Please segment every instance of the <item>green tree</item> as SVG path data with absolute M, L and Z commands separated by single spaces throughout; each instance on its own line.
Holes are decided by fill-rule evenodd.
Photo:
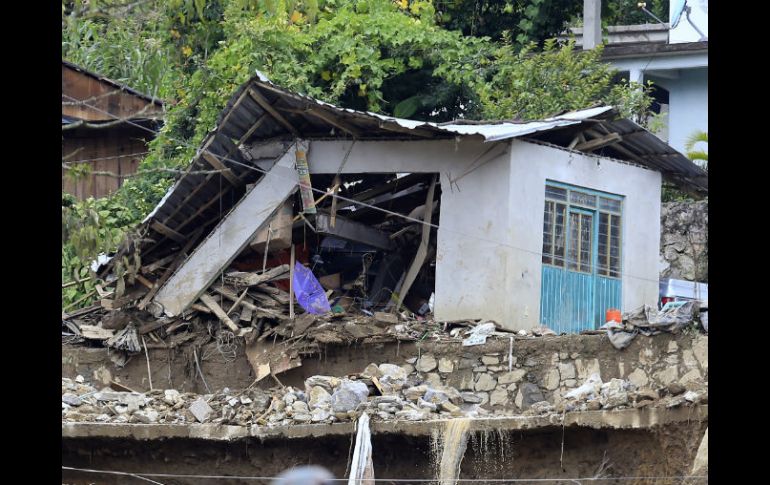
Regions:
M 708 152 L 707 148 L 708 144 L 708 133 L 700 130 L 697 130 L 688 138 L 685 144 L 686 156 L 693 161 L 700 161 L 705 170 L 708 166 Z M 700 144 L 705 144 L 706 148 L 704 149 L 700 148 L 696 148 Z

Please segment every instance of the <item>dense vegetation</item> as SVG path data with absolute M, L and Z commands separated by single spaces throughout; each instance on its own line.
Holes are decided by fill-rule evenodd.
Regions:
M 140 169 L 142 175 L 129 179 L 117 193 L 106 199 L 78 202 L 62 195 L 62 281 L 88 280 L 63 289 L 63 306 L 86 305 L 90 299 L 89 263 L 98 253 L 112 251 L 124 233 L 150 211 L 173 181 L 173 170 L 185 167 L 236 87 L 260 70 L 279 85 L 343 106 L 426 120 L 537 118 L 602 102 L 617 105 L 627 114 L 644 119 L 651 100 L 640 86 L 613 83 L 613 70 L 599 61 L 600 49 L 585 53 L 549 40 L 580 12 L 566 7 L 583 2 L 548 0 L 507 1 L 355 0 L 149 0 L 130 2 L 123 0 L 79 0 L 62 2 L 62 57 L 168 101 L 166 122 Z

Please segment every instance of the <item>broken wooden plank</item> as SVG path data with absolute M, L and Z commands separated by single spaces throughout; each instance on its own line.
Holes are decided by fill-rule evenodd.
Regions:
M 199 304 L 195 303 L 189 307 L 193 310 L 198 311 L 209 314 L 212 313 L 210 309 L 204 305 Z
M 239 331 L 240 329 L 228 316 L 225 312 L 216 302 L 210 295 L 204 293 L 200 297 L 200 301 L 212 311 L 220 320 L 223 323 L 231 330 L 235 332 Z
M 308 142 L 299 143 L 296 152 L 296 168 L 299 178 L 299 184 L 304 214 L 316 214 L 317 210 L 315 204 L 307 157 Z
M 184 235 L 171 228 L 157 220 L 155 220 L 149 225 L 152 229 L 173 240 L 177 242 L 182 243 L 186 242 L 186 239 Z
M 253 238 L 261 227 L 297 188 L 298 179 L 296 172 L 293 168 L 296 145 L 293 145 L 278 161 L 252 190 L 248 192 L 224 218 L 205 241 L 198 246 L 189 257 L 158 291 L 155 298 L 163 307 L 167 315 L 172 316 L 178 315 L 197 299 L 216 278 L 219 273 L 231 263 Z
M 398 295 L 398 302 L 394 307 L 396 311 L 400 311 L 403 301 L 423 264 L 427 255 L 431 226 L 433 207 L 433 199 L 436 182 L 435 176 L 430 185 L 426 199 L 424 222 L 422 225 L 422 238 L 416 255 L 407 273 L 401 290 Z
M 101 304 L 97 304 L 99 303 L 68 313 L 62 313 L 62 320 L 66 320 L 77 317 L 85 315 L 94 311 L 102 308 Z
M 175 319 L 159 319 L 158 321 L 152 322 L 147 323 L 137 328 L 138 334 L 143 335 L 158 329 L 166 325 L 168 325 L 176 321 Z
M 114 336 L 114 331 L 112 330 L 106 329 L 96 325 L 80 325 L 81 336 L 87 339 L 98 340 L 108 340 Z
M 232 170 L 225 166 L 221 160 L 215 155 L 209 151 L 203 151 L 202 154 L 203 158 L 214 168 L 220 171 L 221 175 L 227 179 L 233 186 L 240 187 L 244 185 L 244 182 L 239 179 L 232 171 Z
M 173 253 L 150 264 L 141 267 L 140 272 L 144 274 L 148 274 L 153 272 L 158 269 L 173 261 L 177 255 L 177 253 Z
M 611 133 L 611 134 L 604 136 L 600 138 L 596 138 L 586 142 L 575 145 L 574 149 L 580 151 L 592 151 L 622 141 L 622 137 L 616 133 Z
M 225 279 L 230 281 L 240 286 L 255 286 L 265 282 L 280 278 L 290 272 L 289 265 L 285 264 L 272 268 L 265 272 L 260 274 L 256 274 L 247 272 L 232 272 L 225 275 Z
M 392 241 L 386 233 L 370 227 L 365 224 L 351 220 L 337 215 L 334 227 L 331 223 L 331 216 L 323 212 L 319 212 L 316 217 L 316 229 L 319 234 L 325 234 L 332 235 L 339 238 L 361 243 L 380 249 L 387 250 L 392 250 L 394 246 Z
M 348 133 L 355 138 L 359 138 L 361 135 L 359 130 L 335 117 L 332 116 L 320 109 L 312 108 L 308 108 L 304 113 L 310 114 L 326 122 L 339 129 Z
M 286 120 L 286 118 L 277 111 L 258 91 L 250 87 L 248 89 L 249 93 L 256 102 L 277 121 L 286 128 L 296 137 L 300 137 L 300 134 L 294 126 Z

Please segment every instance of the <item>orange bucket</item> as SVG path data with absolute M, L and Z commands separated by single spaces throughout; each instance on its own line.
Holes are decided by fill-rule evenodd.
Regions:
M 611 308 L 606 311 L 606 322 L 614 321 L 618 323 L 622 323 L 622 316 L 621 311 L 617 309 Z

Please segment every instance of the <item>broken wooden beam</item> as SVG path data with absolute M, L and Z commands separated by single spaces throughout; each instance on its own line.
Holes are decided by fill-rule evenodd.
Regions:
M 200 297 L 200 301 L 212 311 L 220 320 L 223 323 L 231 330 L 234 332 L 238 332 L 240 329 L 228 316 L 225 312 L 216 302 L 210 295 L 204 293 Z
M 574 149 L 580 151 L 593 151 L 603 147 L 617 143 L 622 141 L 622 137 L 616 133 L 609 133 L 611 134 L 598 138 L 597 138 L 575 145 Z
M 241 187 L 245 184 L 232 172 L 232 170 L 225 166 L 219 158 L 208 150 L 204 150 L 202 153 L 202 157 L 215 169 L 220 171 L 221 175 L 227 179 L 233 186 Z
M 286 120 L 286 118 L 277 111 L 257 90 L 250 87 L 248 89 L 249 93 L 256 102 L 277 121 L 286 128 L 296 137 L 300 137 L 300 134 L 294 126 Z
M 225 275 L 226 280 L 240 286 L 255 286 L 265 282 L 273 280 L 285 275 L 290 272 L 289 266 L 288 264 L 284 264 L 270 269 L 263 273 L 259 274 L 244 272 L 232 272 Z
M 396 311 L 400 311 L 404 299 L 408 293 L 422 266 L 426 258 L 428 250 L 428 245 L 430 236 L 433 207 L 433 199 L 436 182 L 435 176 L 430 185 L 425 205 L 424 218 L 424 222 L 422 226 L 422 236 L 418 250 L 410 267 L 405 277 L 401 290 L 398 294 L 398 302 L 394 307 Z
M 352 241 L 368 245 L 379 249 L 388 250 L 392 250 L 394 246 L 393 243 L 387 234 L 381 231 L 370 227 L 365 224 L 354 221 L 337 215 L 334 226 L 331 225 L 331 215 L 321 212 L 316 215 L 316 229 L 319 234 L 325 234 Z
M 184 235 L 171 228 L 157 220 L 154 220 L 150 225 L 151 228 L 161 234 L 179 243 L 183 243 L 187 241 Z
M 198 299 L 217 277 L 248 244 L 260 229 L 272 216 L 289 196 L 297 190 L 298 176 L 294 169 L 296 145 L 292 145 L 252 190 L 248 192 L 222 220 L 219 224 L 158 291 L 155 300 L 162 305 L 168 317 L 178 315 Z

